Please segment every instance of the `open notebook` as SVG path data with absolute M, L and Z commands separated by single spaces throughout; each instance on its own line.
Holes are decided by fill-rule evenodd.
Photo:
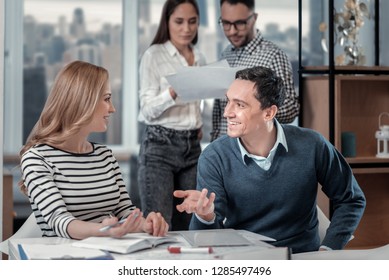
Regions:
M 73 246 L 78 247 L 96 249 L 104 250 L 110 252 L 123 254 L 127 254 L 146 249 L 149 249 L 165 243 L 177 242 L 176 238 L 171 236 L 157 237 L 152 236 L 146 233 L 129 233 L 120 238 L 104 237 L 91 237 L 78 241 L 72 243 Z

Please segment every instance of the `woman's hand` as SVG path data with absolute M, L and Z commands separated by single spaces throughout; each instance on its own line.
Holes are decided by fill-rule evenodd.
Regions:
M 197 136 L 199 141 L 201 141 L 201 140 L 203 136 L 203 131 L 201 127 L 198 132 L 198 135 Z
M 169 87 L 169 92 L 173 100 L 175 100 L 177 98 L 177 94 L 176 93 L 172 87 Z
M 123 223 L 116 226 L 114 226 L 118 221 L 119 220 L 115 217 L 109 218 L 103 220 L 102 225 L 105 226 L 111 225 L 113 227 L 107 230 L 106 232 L 109 236 L 117 238 L 131 232 L 139 232 L 144 220 L 142 212 L 137 208 L 127 217 Z

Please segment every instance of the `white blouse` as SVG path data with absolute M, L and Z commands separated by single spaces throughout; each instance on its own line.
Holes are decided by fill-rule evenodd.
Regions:
M 148 125 L 160 125 L 170 129 L 183 130 L 191 130 L 200 128 L 202 124 L 200 106 L 200 101 L 182 102 L 179 96 L 174 100 L 171 96 L 169 90 L 170 86 L 165 77 L 170 74 L 175 74 L 178 69 L 189 66 L 185 59 L 171 42 L 168 41 L 163 44 L 156 44 L 149 47 L 143 55 L 140 65 L 140 111 L 138 120 Z M 194 55 L 194 66 L 200 66 L 205 65 L 205 59 L 198 49 L 192 46 Z

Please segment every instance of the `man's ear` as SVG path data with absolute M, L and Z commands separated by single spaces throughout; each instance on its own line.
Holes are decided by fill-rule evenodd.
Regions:
M 275 118 L 276 114 L 278 111 L 278 109 L 276 105 L 274 105 L 270 106 L 271 107 L 265 109 L 264 111 L 265 115 L 265 120 L 267 121 L 271 120 Z

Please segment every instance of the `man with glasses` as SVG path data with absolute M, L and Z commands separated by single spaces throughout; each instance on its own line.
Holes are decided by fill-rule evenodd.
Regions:
M 299 113 L 299 106 L 298 97 L 294 88 L 292 68 L 287 56 L 280 48 L 273 43 L 264 39 L 259 30 L 254 27 L 258 16 L 255 12 L 255 0 L 220 0 L 221 10 L 221 15 L 219 22 L 223 30 L 225 35 L 231 44 L 222 52 L 222 59 L 226 59 L 231 67 L 246 66 L 244 67 L 263 66 L 272 69 L 277 75 L 283 79 L 286 89 L 286 97 L 284 103 L 279 110 L 276 117 L 279 122 L 284 123 L 291 123 Z M 212 121 L 213 126 L 211 134 L 211 142 L 221 136 L 226 134 L 227 130 L 227 124 L 226 120 L 223 116 L 227 101 L 223 99 L 215 99 L 213 108 Z

